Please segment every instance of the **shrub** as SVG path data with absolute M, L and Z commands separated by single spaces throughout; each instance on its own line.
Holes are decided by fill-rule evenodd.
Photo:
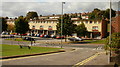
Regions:
M 111 44 L 109 44 L 109 37 L 106 38 L 105 49 L 105 50 L 109 50 L 110 48 L 115 49 L 120 49 L 120 33 L 113 33 L 111 36 Z

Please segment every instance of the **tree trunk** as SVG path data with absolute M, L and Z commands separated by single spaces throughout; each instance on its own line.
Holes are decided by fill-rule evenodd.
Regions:
M 67 42 L 67 36 L 65 34 L 65 42 Z

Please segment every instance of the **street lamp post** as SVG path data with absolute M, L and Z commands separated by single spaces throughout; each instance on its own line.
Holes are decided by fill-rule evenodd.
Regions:
M 109 38 L 110 49 L 109 62 L 111 62 L 111 40 L 112 36 L 111 38 L 112 30 L 111 24 L 112 26 L 111 19 L 111 0 L 110 1 L 110 21 L 109 19 L 110 23 L 110 27 Z
M 62 33 L 63 29 L 62 30 L 63 26 L 63 4 L 65 4 L 65 2 L 62 2 L 62 9 L 61 20 L 61 49 L 63 45 L 62 44 L 62 35 L 63 31 Z

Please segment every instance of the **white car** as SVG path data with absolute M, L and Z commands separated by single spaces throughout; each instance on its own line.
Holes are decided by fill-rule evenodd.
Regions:
M 78 37 L 71 37 L 73 38 L 68 38 L 68 40 L 73 41 L 82 41 L 84 40 Z

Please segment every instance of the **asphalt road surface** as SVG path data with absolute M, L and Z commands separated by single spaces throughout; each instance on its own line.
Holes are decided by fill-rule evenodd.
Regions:
M 90 48 L 87 48 L 83 49 L 77 48 L 77 49 L 73 51 L 69 51 L 61 53 L 57 53 L 44 55 L 32 56 L 19 58 L 11 59 L 7 59 L 2 61 L 2 64 L 5 65 L 73 65 L 91 56 L 97 53 L 97 52 L 101 52 L 103 50 L 94 50 Z
M 2 60 L 2 65 L 38 65 L 38 67 L 40 66 L 39 65 L 41 66 L 40 67 L 44 67 L 42 66 L 40 65 L 58 65 L 61 67 L 64 67 L 59 65 L 71 65 L 70 66 L 70 67 L 76 64 L 77 63 L 82 61 L 95 54 L 98 52 L 100 52 L 104 51 L 103 49 L 103 45 L 98 44 L 94 45 L 96 44 L 62 44 L 63 48 L 71 49 L 72 48 L 77 49 L 73 51 L 68 50 L 67 52 L 57 53 L 42 55 L 32 56 L 17 58 L 10 59 L 6 59 Z M 24 44 L 30 44 L 30 42 L 25 42 L 19 43 L 16 41 L 12 41 L 1 39 L 2 43 L 3 44 L 18 45 L 23 43 Z M 61 47 L 61 44 L 44 44 L 36 43 L 35 47 L 36 46 L 41 46 L 56 47 Z M 53 66 L 55 67 L 57 66 Z
M 60 46 L 64 47 L 68 47 L 79 48 L 88 48 L 99 49 L 103 49 L 103 46 L 105 45 L 99 44 L 83 44 L 79 43 L 73 44 L 63 44 L 59 43 L 60 40 L 58 39 L 59 40 L 55 39 L 50 39 L 42 38 L 41 40 L 37 40 L 37 42 L 33 44 L 32 45 L 37 46 L 41 46 L 45 47 L 43 46 L 48 47 L 62 47 Z M 31 42 L 29 41 L 30 42 L 25 42 L 21 41 L 23 42 L 19 41 L 15 41 L 5 40 L 0 38 L 0 41 L 2 41 L 2 44 L 6 44 L 15 45 L 31 45 Z M 58 42 L 58 43 L 54 43 L 54 42 Z M 45 41 L 45 39 L 46 39 L 46 40 Z M 38 42 L 39 42 L 39 43 L 38 44 Z M 52 43 L 51 44 L 51 42 L 52 42 Z

